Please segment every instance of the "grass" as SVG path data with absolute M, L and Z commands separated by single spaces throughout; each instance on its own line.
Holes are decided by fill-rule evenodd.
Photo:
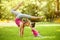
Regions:
M 14 26 L 10 27 L 7 27 L 9 26 L 4 27 L 0 26 L 0 40 L 60 40 L 59 37 L 60 39 L 60 26 L 48 26 L 50 27 L 44 26 L 36 26 L 36 28 L 39 32 L 40 34 L 44 36 L 44 38 L 38 37 L 34 37 L 32 33 L 30 28 L 29 27 L 25 27 L 24 33 L 24 37 L 20 37 L 19 35 L 19 31 L 18 27 L 12 27 Z

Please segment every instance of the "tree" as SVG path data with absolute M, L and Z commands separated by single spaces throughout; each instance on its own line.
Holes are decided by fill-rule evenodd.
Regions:
M 56 8 L 55 13 L 56 17 L 60 17 L 59 6 L 59 0 L 56 0 Z
M 60 0 L 56 0 L 56 5 L 54 4 L 55 2 L 55 0 L 24 0 L 24 1 L 24 5 L 20 7 L 17 11 L 19 11 L 23 13 L 35 16 L 46 16 L 44 17 L 48 20 L 46 21 L 51 21 L 52 20 L 60 15 L 59 12 L 60 14 L 59 9 L 59 4 L 60 6 L 59 1 Z M 0 13 L 1 11 L 0 15 L 0 19 L 14 19 L 14 15 L 13 17 L 11 13 L 10 12 L 10 11 L 14 6 L 18 4 L 19 1 L 23 1 L 23 0 L 1 0 L 1 3 L 0 8 L 1 6 Z M 57 11 L 54 10 L 57 9 Z M 55 13 L 54 14 L 54 12 L 55 12 Z

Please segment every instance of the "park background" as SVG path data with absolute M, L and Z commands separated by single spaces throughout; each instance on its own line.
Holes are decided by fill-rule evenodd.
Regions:
M 60 40 L 59 37 L 60 39 L 60 0 L 0 0 L 0 40 Z M 36 22 L 36 28 L 40 33 L 42 35 L 46 37 L 44 38 L 42 38 L 36 37 L 37 38 L 33 37 L 33 36 L 31 32 L 28 32 L 32 30 L 28 27 L 25 27 L 25 33 L 23 38 L 20 38 L 18 35 L 18 29 L 15 23 L 14 22 L 14 15 L 12 15 L 11 10 L 11 8 L 12 10 L 14 6 L 15 6 L 20 2 L 21 2 L 24 1 L 24 5 L 20 7 L 17 11 L 21 12 L 25 14 L 28 14 L 34 16 L 40 16 L 38 17 L 43 16 L 44 18 L 39 21 L 41 22 Z M 28 28 L 28 29 L 27 30 L 27 28 Z

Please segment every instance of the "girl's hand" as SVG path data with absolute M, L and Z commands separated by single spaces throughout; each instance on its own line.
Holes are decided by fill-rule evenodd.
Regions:
M 14 10 L 16 10 L 25 2 L 20 2 L 20 4 L 19 2 L 17 6 L 15 6 Z
M 19 6 L 23 5 L 25 3 L 23 2 L 19 2 Z

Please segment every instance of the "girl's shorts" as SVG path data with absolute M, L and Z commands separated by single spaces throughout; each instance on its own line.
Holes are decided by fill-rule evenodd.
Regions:
M 22 20 L 18 18 L 17 19 L 16 17 L 15 22 L 19 28 L 20 25 L 20 22 L 22 22 Z

